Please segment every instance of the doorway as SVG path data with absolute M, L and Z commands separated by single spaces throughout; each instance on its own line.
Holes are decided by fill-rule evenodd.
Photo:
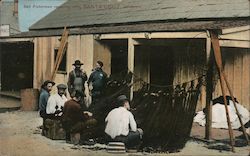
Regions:
M 34 46 L 32 42 L 16 42 L 12 43 L 1 43 L 1 90 L 4 91 L 20 91 L 21 89 L 28 88 L 33 88 L 33 75 L 34 53 Z

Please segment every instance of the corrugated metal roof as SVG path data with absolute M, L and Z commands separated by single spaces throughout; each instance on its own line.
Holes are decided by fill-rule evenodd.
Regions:
M 30 27 L 30 29 L 35 29 L 58 28 L 66 26 L 69 27 L 87 26 L 100 25 L 114 24 L 129 23 L 134 23 L 152 21 L 158 21 L 186 19 L 204 19 L 245 17 L 249 17 L 249 0 L 69 0 L 61 6 L 47 16 L 42 19 Z

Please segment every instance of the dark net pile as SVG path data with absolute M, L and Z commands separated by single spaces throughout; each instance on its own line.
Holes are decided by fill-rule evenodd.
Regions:
M 164 151 L 175 150 L 183 148 L 190 134 L 190 133 L 199 95 L 200 82 L 195 85 L 193 81 L 180 85 L 164 88 L 159 87 L 155 87 L 152 89 L 147 89 L 150 87 L 147 85 L 137 92 L 134 97 L 132 103 L 132 108 L 135 108 L 133 112 L 137 121 L 139 127 L 140 127 L 144 130 L 143 147 L 151 147 L 157 151 Z
M 164 151 L 175 150 L 183 148 L 190 134 L 191 129 L 199 94 L 200 92 L 201 81 L 193 80 L 195 81 L 188 82 L 181 85 L 164 87 L 157 86 L 150 86 L 150 84 L 145 83 L 141 89 L 134 93 L 133 101 L 131 103 L 132 112 L 135 116 L 138 126 L 144 130 L 143 142 L 142 146 L 145 148 L 149 147 L 157 151 Z M 126 72 L 111 76 L 111 77 L 108 83 L 104 98 L 102 100 L 103 103 L 105 103 L 106 107 L 103 117 L 113 108 L 115 108 L 115 100 L 117 96 L 122 94 L 129 95 L 129 91 L 131 84 L 132 73 L 127 74 Z

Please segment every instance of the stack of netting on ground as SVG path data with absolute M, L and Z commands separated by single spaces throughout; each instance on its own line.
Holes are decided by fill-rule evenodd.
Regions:
M 149 147 L 155 151 L 162 151 L 177 150 L 183 148 L 190 134 L 197 104 L 198 98 L 200 93 L 200 89 L 202 77 L 198 79 L 178 85 L 164 86 L 156 86 L 143 82 L 137 79 L 131 72 L 124 71 L 120 73 L 115 75 L 111 75 L 106 87 L 105 91 L 104 96 L 100 101 L 104 109 L 102 109 L 104 119 L 106 114 L 107 115 L 109 111 L 116 107 L 116 100 L 117 96 L 124 94 L 128 96 L 130 91 L 130 87 L 136 83 L 144 84 L 141 89 L 134 93 L 133 101 L 131 101 L 131 105 L 132 111 L 135 116 L 138 126 L 144 130 L 143 142 L 142 147 Z M 134 82 L 135 83 L 131 84 L 132 77 L 134 77 Z M 103 126 L 104 128 L 104 121 Z
M 133 113 L 138 123 L 138 126 L 144 130 L 143 147 L 149 147 L 157 151 L 168 151 L 177 150 L 183 148 L 186 142 L 189 137 L 191 130 L 194 116 L 200 91 L 200 87 L 202 83 L 200 78 L 180 85 L 163 87 L 159 86 L 153 86 L 150 84 L 145 84 L 139 91 L 135 93 L 132 103 L 132 108 L 136 108 Z
M 107 115 L 113 108 L 117 107 L 116 100 L 116 99 L 119 95 L 124 94 L 128 96 L 130 90 L 132 75 L 132 73 L 126 70 L 117 74 L 111 75 L 108 80 L 107 83 L 106 87 L 105 87 L 103 95 L 98 101 L 95 105 L 94 112 L 93 112 L 99 122 L 99 125 L 100 131 L 104 131 L 105 124 L 104 120 Z

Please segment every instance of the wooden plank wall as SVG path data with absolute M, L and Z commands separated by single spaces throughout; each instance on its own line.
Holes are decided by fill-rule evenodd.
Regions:
M 85 64 L 82 67 L 83 70 L 86 71 L 88 76 L 90 75 L 91 71 L 93 68 L 93 60 L 94 42 L 93 35 L 73 35 L 68 37 L 68 46 L 66 60 L 66 71 L 67 73 L 57 73 L 54 81 L 58 84 L 62 83 L 66 84 L 68 79 L 68 73 L 72 70 L 75 68 L 72 65 L 76 59 L 78 59 Z M 38 37 L 34 39 L 34 80 L 33 85 L 34 83 L 34 88 L 40 88 L 41 84 L 46 80 L 50 78 L 54 64 L 54 49 L 59 47 L 60 43 L 58 39 L 61 37 L 59 36 L 57 37 Z M 54 93 L 55 91 L 55 86 L 53 91 Z
M 193 79 L 197 78 L 202 75 L 205 68 L 206 58 L 206 41 L 201 39 L 199 40 L 191 39 L 189 40 L 183 40 L 184 44 L 183 43 L 179 45 L 178 46 L 178 42 L 175 46 L 172 47 L 174 52 L 175 66 L 175 73 L 174 84 L 177 84 L 189 81 Z
M 149 77 L 150 69 L 150 60 L 149 62 L 150 48 L 147 46 L 135 46 L 135 64 L 134 71 L 136 78 L 134 79 L 141 79 L 145 82 L 150 82 L 150 75 Z M 142 86 L 142 83 L 139 82 L 134 85 L 134 91 L 135 91 L 139 90 Z
M 94 43 L 94 57 L 93 64 L 94 68 L 96 66 L 96 62 L 99 60 L 103 62 L 104 66 L 103 65 L 103 69 L 109 76 L 111 73 L 111 52 L 110 48 L 106 45 L 100 42 L 95 40 Z
M 43 82 L 51 77 L 51 75 L 54 63 L 54 48 L 58 47 L 59 45 L 58 37 L 38 37 L 34 39 L 34 88 L 40 88 L 40 87 Z
M 236 97 L 240 104 L 241 104 L 249 110 L 250 110 L 250 60 L 250 56 L 249 49 L 237 48 L 222 48 L 222 57 L 224 64 L 224 69 L 232 89 L 235 97 Z M 215 83 L 216 81 L 215 90 L 212 96 L 215 98 L 222 95 L 219 80 L 218 81 L 218 76 L 215 76 Z M 229 95 L 229 93 L 227 90 L 227 95 Z
M 206 67 L 206 40 L 202 39 L 189 39 L 181 41 L 178 43 L 173 46 L 175 67 L 175 75 L 173 84 L 180 84 L 197 78 L 203 75 Z M 197 110 L 200 110 L 205 107 L 205 97 L 206 93 L 205 90 L 205 86 L 203 86 L 202 85 L 200 98 L 198 102 Z

